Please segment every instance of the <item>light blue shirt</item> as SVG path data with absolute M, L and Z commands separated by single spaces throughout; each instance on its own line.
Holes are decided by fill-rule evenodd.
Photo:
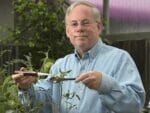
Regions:
M 81 83 L 76 83 L 73 81 L 65 81 L 61 84 L 57 83 L 53 84 L 49 79 L 49 77 L 38 82 L 32 87 L 26 91 L 19 91 L 19 96 L 22 103 L 28 107 L 29 107 L 29 103 L 28 99 L 33 101 L 31 108 L 32 107 L 43 101 L 44 105 L 40 112 L 43 113 L 59 113 L 59 109 L 61 113 L 139 113 L 144 104 L 145 100 L 145 93 L 141 79 L 139 73 L 135 64 L 133 60 L 127 52 L 123 50 L 104 44 L 100 39 L 92 48 L 85 54 L 83 58 L 78 57 L 77 53 L 70 54 L 62 58 L 57 60 L 50 70 L 50 74 L 57 74 L 61 71 L 65 71 L 72 70 L 66 77 L 73 78 L 83 73 L 90 71 L 97 71 L 102 73 L 102 81 L 98 90 L 90 89 Z M 28 95 L 30 96 L 25 96 Z

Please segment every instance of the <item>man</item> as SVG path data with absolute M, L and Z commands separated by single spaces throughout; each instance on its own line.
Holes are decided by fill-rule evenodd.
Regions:
M 33 85 L 32 84 L 35 78 L 30 76 L 24 76 L 22 72 L 19 72 L 11 76 L 18 84 L 19 90 L 19 96 L 22 103 L 30 108 L 29 103 L 30 101 L 33 108 L 38 103 L 43 102 L 43 106 L 40 111 L 42 113 L 60 113 L 58 112 L 65 113 L 139 113 L 144 104 L 145 98 L 145 93 L 139 73 L 134 62 L 130 56 L 126 51 L 115 48 L 104 44 L 99 37 L 101 33 L 102 29 L 100 13 L 94 5 L 89 3 L 85 1 L 77 1 L 72 4 L 67 10 L 66 15 L 66 32 L 67 36 L 75 49 L 74 53 L 68 55 L 63 58 L 57 60 L 50 70 L 50 76 L 59 73 L 61 71 L 67 71 L 72 70 L 66 77 L 72 78 L 76 78 L 75 81 L 66 81 L 59 83 L 54 83 L 50 81 L 50 77 L 46 79 L 40 81 Z

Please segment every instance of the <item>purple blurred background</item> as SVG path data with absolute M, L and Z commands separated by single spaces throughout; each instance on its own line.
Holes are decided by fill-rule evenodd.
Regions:
M 150 31 L 150 0 L 109 0 L 109 9 L 110 27 L 110 32 L 114 33 L 117 32 L 145 32 Z M 86 0 L 89 1 L 97 6 L 102 13 L 103 1 L 103 0 Z M 70 0 L 70 2 L 77 1 L 75 0 Z
M 150 0 L 109 0 L 109 2 L 110 10 L 109 8 L 110 14 L 110 18 L 117 19 L 123 19 L 127 21 L 134 21 L 132 22 L 139 21 L 145 21 L 143 22 L 147 21 L 150 22 Z M 92 2 L 94 4 L 96 4 L 99 9 L 102 10 L 103 0 L 86 0 Z M 76 1 L 74 0 L 69 0 L 72 1 Z

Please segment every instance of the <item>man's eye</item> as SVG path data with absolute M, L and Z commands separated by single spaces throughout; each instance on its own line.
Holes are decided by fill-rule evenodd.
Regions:
M 74 27 L 78 26 L 78 24 L 76 23 L 72 23 L 71 26 Z
M 87 22 L 84 22 L 83 25 L 85 26 L 87 26 L 91 23 Z

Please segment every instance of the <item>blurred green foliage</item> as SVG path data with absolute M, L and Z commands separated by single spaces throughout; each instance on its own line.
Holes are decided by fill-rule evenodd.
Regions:
M 1 27 L 3 32 L 5 32 L 4 31 L 8 33 L 8 37 L 2 38 L 0 36 L 0 42 L 6 44 L 10 44 L 18 47 L 19 49 L 18 48 L 19 53 L 17 53 L 19 58 L 24 58 L 24 55 L 29 53 L 30 52 L 31 52 L 33 57 L 32 62 L 33 62 L 33 66 L 38 69 L 41 65 L 40 61 L 39 60 L 44 56 L 40 54 L 36 51 L 40 51 L 47 52 L 47 50 L 49 50 L 48 57 L 55 60 L 58 58 L 62 57 L 73 50 L 73 48 L 70 43 L 65 33 L 65 23 L 64 19 L 65 15 L 65 10 L 67 6 L 65 0 L 14 0 L 12 1 L 14 12 L 13 10 L 14 16 L 14 20 L 15 20 L 13 29 Z
M 11 77 L 12 76 L 7 73 L 7 69 L 9 65 L 20 64 L 24 65 L 27 69 L 33 71 L 35 70 L 32 64 L 32 56 L 30 52 L 28 55 L 25 55 L 25 59 L 14 59 L 10 61 L 6 61 L 3 66 L 0 67 L 0 112 L 2 113 L 6 113 L 10 111 L 12 113 L 27 113 L 25 106 L 21 105 L 21 104 L 18 98 L 18 90 L 17 86 L 13 80 L 12 81 Z M 46 73 L 47 72 L 48 72 L 52 65 L 54 61 L 48 58 L 47 56 L 48 52 L 39 52 L 45 55 L 46 56 L 42 59 L 41 60 L 42 64 L 40 69 L 39 70 Z M 37 113 L 39 109 L 42 105 L 38 104 L 37 105 L 37 106 L 29 110 L 28 109 L 28 113 Z M 8 50 L 5 50 L 0 52 L 0 59 L 1 59 Z M 42 79 L 40 77 L 36 79 Z
M 9 43 L 27 48 L 26 51 L 29 51 L 29 47 L 31 51 L 40 50 L 44 51 L 51 47 L 49 56 L 53 58 L 54 59 L 56 59 L 63 56 L 67 53 L 69 53 L 72 49 L 72 47 L 65 33 L 65 23 L 64 19 L 65 15 L 65 10 L 67 6 L 67 5 L 64 0 L 13 0 L 14 15 L 15 19 L 14 25 L 15 25 L 13 29 L 8 29 L 10 34 L 8 38 L 4 38 L 7 45 Z

